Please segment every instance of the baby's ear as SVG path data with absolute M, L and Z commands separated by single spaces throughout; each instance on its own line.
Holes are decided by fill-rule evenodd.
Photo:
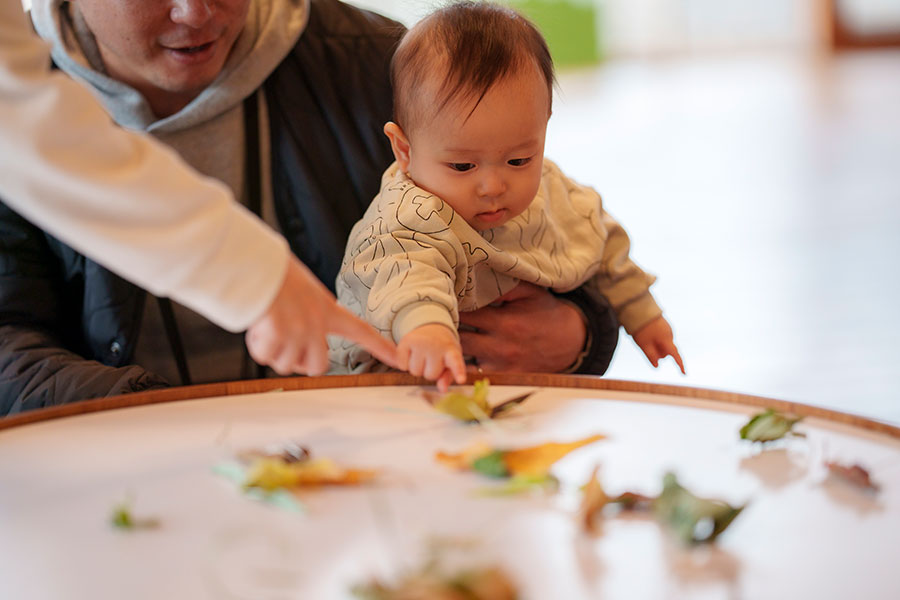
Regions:
M 408 139 L 399 125 L 389 120 L 384 127 L 384 133 L 389 138 L 394 156 L 402 172 L 408 171 L 410 160 L 410 145 Z

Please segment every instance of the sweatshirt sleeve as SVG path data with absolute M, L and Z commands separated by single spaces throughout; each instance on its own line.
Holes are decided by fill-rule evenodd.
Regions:
M 643 271 L 630 257 L 630 239 L 621 225 L 604 210 L 601 217 L 607 236 L 601 259 L 600 272 L 593 282 L 600 294 L 605 297 L 628 334 L 632 335 L 648 322 L 661 315 L 662 311 L 652 296 L 649 289 L 656 278 Z
M 454 217 L 453 209 L 437 197 L 416 187 L 397 173 L 395 167 L 390 167 L 382 183 L 382 191 L 373 201 L 362 220 L 355 225 L 350 235 L 344 261 L 337 281 L 338 299 L 375 327 L 398 342 L 411 330 L 426 324 L 441 323 L 456 332 L 459 322 L 458 297 L 463 294 L 468 272 L 464 248 L 451 227 Z
M 393 231 L 369 237 L 345 265 L 339 277 L 360 306 L 361 316 L 379 330 L 390 333 L 394 341 L 398 342 L 411 330 L 426 324 L 442 323 L 455 332 L 459 321 L 455 290 L 454 265 L 460 263 L 455 245 L 448 241 L 419 233 Z
M 279 290 L 288 266 L 289 251 L 286 241 L 237 203 L 223 185 L 191 170 L 169 149 L 145 135 L 118 128 L 88 91 L 62 73 L 51 72 L 48 47 L 32 33 L 18 0 L 0 0 L 0 158 L 0 193 L 6 203 L 34 223 L 112 271 L 159 296 L 170 296 L 231 332 L 245 329 L 263 314 Z

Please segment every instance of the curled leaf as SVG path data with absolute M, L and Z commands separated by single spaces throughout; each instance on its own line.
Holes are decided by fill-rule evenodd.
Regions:
M 595 518 L 610 501 L 610 497 L 606 493 L 599 481 L 598 475 L 599 467 L 595 467 L 587 483 L 584 487 L 579 513 L 583 528 L 590 533 L 596 533 Z
M 489 379 L 483 379 L 474 382 L 472 395 L 468 395 L 458 391 L 451 391 L 436 401 L 434 405 L 437 410 L 464 421 L 478 421 L 490 417 L 491 410 L 487 398 L 489 390 Z
M 489 380 L 485 378 L 474 382 L 472 395 L 468 395 L 458 391 L 452 391 L 442 396 L 438 397 L 430 392 L 426 392 L 426 397 L 434 406 L 437 410 L 463 421 L 473 423 L 495 418 L 522 403 L 534 393 L 533 391 L 506 400 L 492 407 L 487 399 L 490 387 Z
M 787 435 L 798 437 L 805 437 L 805 434 L 793 431 L 793 426 L 803 418 L 801 417 L 791 418 L 769 407 L 766 411 L 754 415 L 740 430 L 740 438 L 756 442 L 767 442 L 777 440 Z
M 721 500 L 706 499 L 695 496 L 679 484 L 675 475 L 667 472 L 663 482 L 663 491 L 654 503 L 654 510 L 658 519 L 669 528 L 681 540 L 685 543 L 713 542 L 743 510 L 744 506 L 734 507 Z
M 492 406 L 489 415 L 493 419 L 517 406 L 534 394 L 534 390 L 521 395 L 505 400 L 494 406 Z
M 633 492 L 625 492 L 609 500 L 609 503 L 620 506 L 622 510 L 635 511 L 642 511 L 652 509 L 656 498 Z
M 578 514 L 584 529 L 589 533 L 597 533 L 598 529 L 596 522 L 597 518 L 607 506 L 617 505 L 621 510 L 640 511 L 652 509 L 656 498 L 651 497 L 631 492 L 626 492 L 614 497 L 608 495 L 599 481 L 599 467 L 595 467 L 587 483 L 582 487 L 583 495 Z

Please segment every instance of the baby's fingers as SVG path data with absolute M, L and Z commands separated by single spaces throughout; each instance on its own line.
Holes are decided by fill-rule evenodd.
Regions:
M 442 393 L 446 393 L 448 390 L 453 377 L 452 373 L 448 370 L 444 370 L 440 376 L 437 380 L 436 384 L 438 389 Z
M 682 373 L 682 374 L 686 374 L 685 368 L 681 357 L 676 347 L 673 345 L 670 350 L 669 355 L 671 355 L 678 365 Z
M 457 384 L 463 384 L 467 382 L 466 366 L 461 352 L 457 349 L 446 351 L 444 361 L 447 369 Z
M 654 368 L 658 367 L 659 361 L 662 355 L 659 354 L 655 345 L 648 344 L 646 348 L 642 348 L 647 358 Z

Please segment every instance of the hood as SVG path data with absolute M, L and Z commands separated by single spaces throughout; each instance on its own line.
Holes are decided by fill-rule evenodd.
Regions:
M 107 76 L 94 38 L 77 13 L 76 4 L 63 0 L 32 0 L 32 19 L 39 35 L 51 44 L 51 55 L 57 66 L 71 76 L 88 84 L 97 94 L 116 122 L 123 126 L 156 134 L 172 133 L 198 125 L 229 111 L 257 89 L 294 46 L 307 23 L 309 12 L 309 0 L 251 0 L 246 23 L 217 79 L 179 112 L 161 119 L 157 118 L 142 95 L 132 87 Z

